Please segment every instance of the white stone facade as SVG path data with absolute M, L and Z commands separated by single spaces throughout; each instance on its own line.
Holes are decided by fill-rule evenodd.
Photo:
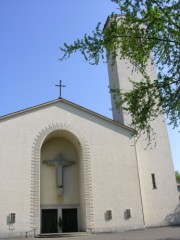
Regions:
M 0 183 L 1 191 L 0 205 L 3 206 L 0 212 L 0 237 L 21 236 L 25 236 L 25 232 L 35 228 L 37 233 L 41 233 L 41 209 L 58 209 L 58 217 L 61 216 L 61 210 L 64 208 L 77 208 L 78 214 L 78 231 L 86 231 L 97 232 L 144 228 L 142 203 L 136 152 L 131 129 L 71 103 L 61 99 L 16 113 L 1 118 L 0 127 L 1 142 L 0 143 L 0 173 L 1 179 Z M 58 196 L 55 178 L 55 167 L 43 165 L 42 162 L 45 159 L 50 159 L 59 152 L 63 151 L 66 156 L 75 160 L 76 164 L 66 169 L 64 173 L 64 196 Z M 14 224 L 9 224 L 9 213 L 16 213 L 16 219 Z M 131 218 L 125 218 L 126 209 L 130 209 L 131 213 Z M 109 209 L 113 218 L 108 220 L 106 214 Z
M 37 235 L 42 232 L 42 209 L 57 209 L 58 217 L 62 217 L 62 209 L 77 209 L 78 231 L 102 232 L 121 231 L 133 229 L 140 229 L 150 226 L 159 226 L 178 223 L 178 200 L 177 189 L 175 180 L 172 176 L 173 170 L 172 163 L 169 158 L 168 152 L 164 153 L 162 149 L 140 151 L 139 146 L 134 145 L 133 133 L 132 129 L 90 111 L 65 100 L 61 99 L 47 103 L 16 113 L 1 117 L 0 122 L 0 173 L 1 179 L 0 183 L 1 193 L 0 203 L 2 207 L 0 213 L 0 237 L 25 236 L 27 231 L 35 229 Z M 54 166 L 48 166 L 42 161 L 52 159 L 60 152 L 76 163 L 64 170 L 64 184 L 63 195 L 59 197 L 56 182 L 56 170 Z M 151 174 L 155 173 L 157 189 L 153 189 Z M 9 213 L 15 213 L 15 223 L 11 224 L 9 218 Z M 130 209 L 130 218 L 126 213 Z

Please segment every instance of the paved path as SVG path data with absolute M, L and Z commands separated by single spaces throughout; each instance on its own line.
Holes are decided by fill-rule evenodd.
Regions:
M 94 238 L 85 238 L 82 240 L 91 240 L 89 239 L 96 240 L 180 240 L 180 227 L 163 227 L 161 228 L 154 228 L 143 230 L 132 231 L 121 233 L 102 234 L 94 236 Z
M 53 240 L 71 240 L 69 239 L 78 240 L 180 240 L 180 226 L 178 227 L 167 227 L 155 228 L 151 228 L 144 230 L 131 231 L 127 232 L 119 233 L 113 233 L 93 234 L 89 234 L 83 233 L 80 237 L 79 235 L 72 237 L 49 238 L 45 238 L 39 239 L 41 238 L 36 238 L 36 240 L 48 240 L 46 239 Z M 22 238 L 19 240 L 30 240 L 34 238 L 32 238 Z M 16 240 L 18 240 L 17 237 Z

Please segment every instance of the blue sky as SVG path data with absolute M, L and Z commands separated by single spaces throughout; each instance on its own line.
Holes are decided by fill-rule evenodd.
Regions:
M 55 86 L 61 79 L 66 86 L 62 91 L 63 98 L 111 118 L 111 106 L 108 85 L 108 75 L 106 63 L 102 63 L 98 66 L 92 66 L 85 62 L 80 54 L 75 54 L 69 60 L 61 62 L 58 59 L 62 56 L 59 48 L 64 42 L 71 43 L 77 38 L 82 36 L 86 33 L 90 33 L 96 26 L 98 22 L 102 22 L 102 27 L 111 11 L 118 12 L 117 5 L 108 0 L 15 0 L 0 0 L 0 84 L 0 116 L 29 107 L 58 98 L 59 94 L 59 89 Z M 175 170 L 180 170 L 180 143 L 180 133 L 168 126 L 168 131 L 170 139 L 171 147 Z

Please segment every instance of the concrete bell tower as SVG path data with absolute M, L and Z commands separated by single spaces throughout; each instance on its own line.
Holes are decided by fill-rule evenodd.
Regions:
M 129 91 L 132 89 L 132 85 L 129 80 L 130 79 L 131 79 L 138 82 L 139 81 L 143 78 L 141 74 L 137 71 L 135 66 L 132 65 L 129 61 L 129 60 L 120 59 L 120 55 L 119 54 L 116 58 L 114 63 L 112 65 L 111 57 L 109 58 L 108 63 L 109 84 L 111 90 L 112 89 L 117 88 L 122 90 L 123 91 Z M 123 109 L 117 110 L 115 104 L 116 99 L 113 99 L 113 94 L 111 94 L 112 112 L 113 116 L 113 120 L 122 123 L 126 125 L 130 125 L 131 121 L 131 119 Z M 147 73 L 150 77 L 153 80 L 157 78 L 154 66 L 151 63 L 151 59 L 149 59 L 147 67 Z M 106 20 L 105 28 L 109 28 L 108 27 L 111 21 L 111 17 L 108 17 L 107 22 Z M 117 20 L 119 17 L 119 19 L 125 17 L 125 15 L 123 14 L 117 16 Z
M 117 57 L 115 63 L 116 64 L 112 64 L 109 60 L 108 64 L 109 84 L 111 89 L 117 88 L 122 90 L 123 91 L 129 91 L 132 89 L 132 85 L 129 79 L 136 80 L 134 81 L 139 81 L 142 79 L 142 75 L 136 71 L 134 66 L 127 60 L 120 59 L 117 55 Z M 126 125 L 130 125 L 131 121 L 130 117 L 123 109 L 117 110 L 115 104 L 116 99 L 113 99 L 113 94 L 111 94 L 112 111 L 113 115 L 113 120 L 122 123 Z M 151 79 L 156 79 L 156 73 L 153 65 L 151 65 L 150 60 L 147 67 L 147 72 Z
M 179 211 L 177 207 L 179 203 L 178 194 L 175 181 L 175 176 L 167 132 L 165 117 L 161 115 L 151 123 L 152 127 L 156 134 L 156 146 L 146 149 L 147 145 L 147 141 L 145 140 L 145 136 L 142 136 L 135 145 L 138 168 L 143 210 L 145 227 L 155 226 L 171 225 L 180 223 L 180 218 L 177 217 Z M 114 64 L 108 59 L 108 66 L 109 82 L 110 88 L 118 88 L 124 91 L 128 91 L 132 89 L 132 85 L 129 81 L 129 78 L 136 81 L 141 81 L 142 75 L 134 70 L 134 66 L 127 60 L 120 59 L 120 55 L 118 55 L 115 60 Z M 115 101 L 111 95 L 112 106 L 113 120 L 129 126 L 131 122 L 131 117 L 129 114 L 125 113 L 123 109 L 117 110 L 115 106 Z M 147 69 L 148 74 L 152 80 L 156 79 L 156 71 L 149 58 Z M 105 26 L 105 28 L 109 26 L 112 17 L 108 17 Z M 122 17 L 120 14 L 119 18 Z

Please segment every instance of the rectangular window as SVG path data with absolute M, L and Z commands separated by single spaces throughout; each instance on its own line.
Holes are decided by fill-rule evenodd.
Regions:
M 151 174 L 152 179 L 152 183 L 153 189 L 157 189 L 155 177 L 155 174 L 153 174 L 155 173 Z
M 14 224 L 15 222 L 15 215 L 17 214 L 14 213 L 10 213 L 9 218 L 9 222 L 10 224 Z
M 177 185 L 178 192 L 180 192 L 180 185 Z

